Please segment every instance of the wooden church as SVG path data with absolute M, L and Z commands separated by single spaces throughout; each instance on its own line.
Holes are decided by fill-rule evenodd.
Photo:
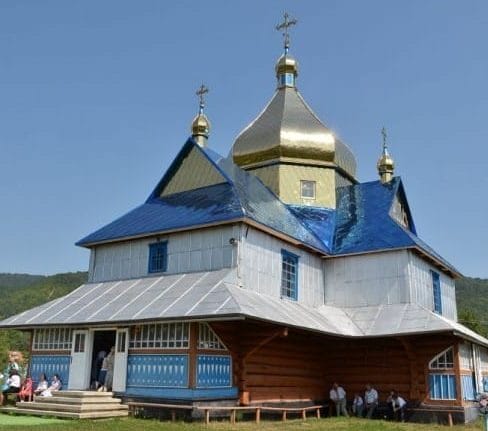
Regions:
M 89 389 L 96 353 L 115 345 L 114 392 L 127 399 L 141 398 L 169 402 L 197 403 L 210 400 L 227 404 L 275 404 L 319 402 L 327 399 L 332 382 L 339 381 L 350 395 L 371 383 L 384 401 L 390 389 L 398 390 L 409 402 L 433 409 L 454 408 L 463 421 L 473 417 L 475 397 L 488 383 L 488 341 L 457 322 L 455 280 L 459 272 L 418 237 L 401 178 L 393 176 L 394 164 L 385 142 L 378 164 L 379 180 L 361 183 L 357 180 L 355 155 L 312 111 L 296 87 L 298 63 L 289 53 L 288 22 L 285 18 L 285 51 L 276 64 L 277 89 L 261 114 L 238 135 L 227 158 L 215 153 L 208 144 L 210 124 L 204 112 L 203 87 L 200 92 L 200 110 L 192 124 L 192 134 L 145 202 L 76 243 L 90 250 L 89 281 L 65 296 L 1 321 L 0 327 L 26 330 L 32 334 L 30 372 L 35 379 L 40 372 L 60 374 L 66 389 Z

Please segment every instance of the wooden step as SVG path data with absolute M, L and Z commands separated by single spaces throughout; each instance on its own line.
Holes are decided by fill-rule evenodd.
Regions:
M 128 405 L 118 404 L 66 404 L 47 402 L 49 403 L 40 402 L 34 401 L 36 402 L 21 402 L 17 403 L 16 407 L 21 410 L 33 410 L 31 409 L 40 410 L 51 410 L 65 412 L 72 412 L 76 413 L 89 412 L 96 412 L 126 410 L 128 409 Z
M 74 398 L 83 397 L 102 397 L 100 398 L 107 397 L 111 397 L 113 396 L 113 392 L 109 392 L 87 391 L 82 391 L 66 390 L 62 390 L 60 391 L 56 391 L 52 392 L 52 396 L 55 397 L 76 397 Z
M 107 418 L 114 417 L 123 417 L 128 416 L 128 411 L 126 410 L 98 411 L 99 412 L 83 412 L 79 413 L 73 412 L 65 412 L 61 411 L 49 410 L 23 409 L 25 408 L 20 409 L 16 407 L 2 407 L 0 411 L 5 412 L 9 412 L 19 414 L 23 414 L 37 416 L 46 416 L 64 418 L 87 419 Z
M 49 403 L 72 404 L 120 404 L 122 399 L 116 398 L 109 398 L 91 397 L 87 396 L 78 398 L 72 397 L 63 397 L 59 396 L 55 397 L 47 397 L 38 396 L 34 397 L 34 402 Z

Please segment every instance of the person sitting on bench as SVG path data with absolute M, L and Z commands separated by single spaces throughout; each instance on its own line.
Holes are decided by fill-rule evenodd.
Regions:
M 0 395 L 0 405 L 6 404 L 8 394 L 14 393 L 16 394 L 20 391 L 21 383 L 20 377 L 16 368 L 12 368 L 9 374 L 9 378 L 6 380 L 5 387 Z
M 61 390 L 62 386 L 62 383 L 60 379 L 58 374 L 54 374 L 53 378 L 49 387 L 41 393 L 41 396 L 47 397 L 51 397 L 53 392 Z

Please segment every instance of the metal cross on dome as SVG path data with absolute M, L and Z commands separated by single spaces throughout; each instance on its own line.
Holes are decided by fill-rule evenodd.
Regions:
M 383 139 L 383 149 L 387 148 L 387 134 L 386 129 L 384 126 L 381 131 L 381 132 Z
M 200 104 L 200 113 L 202 113 L 205 105 L 204 95 L 209 92 L 209 90 L 202 82 L 202 84 L 198 90 L 197 89 L 196 94 L 199 98 Z
M 284 14 L 284 21 L 276 26 L 276 30 L 280 31 L 283 30 L 284 44 L 285 53 L 287 53 L 289 48 L 290 43 L 290 39 L 288 30 L 290 26 L 296 25 L 298 21 L 294 18 L 290 18 L 290 16 L 286 11 Z

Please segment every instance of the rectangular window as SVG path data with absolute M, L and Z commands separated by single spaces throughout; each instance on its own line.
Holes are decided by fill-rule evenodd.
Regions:
M 456 391 L 455 374 L 429 374 L 429 379 L 430 399 L 448 400 L 452 400 L 456 399 Z
M 85 334 L 83 333 L 79 333 L 75 335 L 75 341 L 74 352 L 77 353 L 81 353 L 85 352 Z
M 151 273 L 165 272 L 167 269 L 167 241 L 154 243 L 149 245 L 149 259 L 148 272 Z
M 187 349 L 189 346 L 189 323 L 185 322 L 176 322 L 174 323 L 167 323 L 135 326 L 131 328 L 130 333 L 129 348 L 134 349 Z
M 302 198 L 311 199 L 315 199 L 316 197 L 316 181 L 301 180 L 301 196 Z
M 67 328 L 51 328 L 47 329 L 37 329 L 34 331 L 33 342 L 32 350 L 71 350 L 71 329 Z
M 440 277 L 438 273 L 433 271 L 431 271 L 432 277 L 433 295 L 434 309 L 433 311 L 437 313 L 442 315 L 442 301 L 441 294 Z
M 281 296 L 284 297 L 295 300 L 297 300 L 298 286 L 298 256 L 285 250 L 282 250 L 282 267 L 281 290 Z

